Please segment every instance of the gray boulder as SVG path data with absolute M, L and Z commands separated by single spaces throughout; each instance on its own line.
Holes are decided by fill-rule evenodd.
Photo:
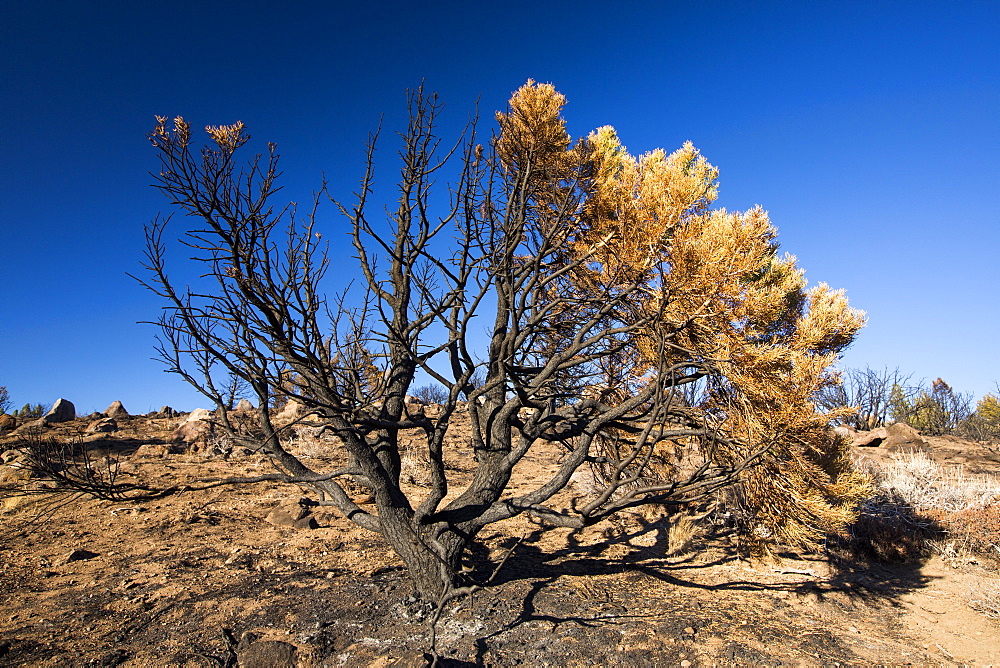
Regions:
M 121 402 L 116 400 L 104 411 L 104 414 L 111 418 L 129 417 L 129 414 Z
M 75 419 L 76 415 L 75 407 L 72 402 L 62 398 L 58 398 L 47 414 L 42 418 L 42 422 L 47 424 L 52 423 L 66 422 Z
M 236 405 L 234 410 L 237 412 L 246 412 L 253 411 L 254 407 L 252 403 L 243 397 Z

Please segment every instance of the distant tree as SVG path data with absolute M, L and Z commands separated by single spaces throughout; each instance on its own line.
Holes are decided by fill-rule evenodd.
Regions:
M 984 396 L 977 404 L 976 413 L 983 419 L 990 424 L 994 424 L 1000 427 L 1000 389 L 995 393 L 990 393 Z
M 939 377 L 932 384 L 930 388 L 922 388 L 905 410 L 910 415 L 909 424 L 924 433 L 930 435 L 942 435 L 956 432 L 960 426 L 965 423 L 972 413 L 971 407 L 972 395 L 955 392 L 951 386 Z
M 978 440 L 995 440 L 1000 439 L 1000 385 L 996 392 L 986 394 L 977 404 L 975 412 L 970 416 L 962 426 L 962 432 L 967 435 Z
M 435 404 L 440 404 L 444 403 L 448 400 L 449 394 L 447 389 L 440 385 L 435 384 L 431 384 L 420 387 L 413 391 L 413 395 L 426 403 Z
M 4 414 L 8 412 L 11 408 L 13 404 L 12 403 L 6 386 L 0 386 L 0 414 Z
M 165 299 L 159 353 L 165 364 L 217 404 L 218 425 L 236 442 L 269 456 L 281 473 L 266 476 L 319 491 L 350 520 L 383 536 L 405 563 L 421 595 L 440 604 L 477 583 L 459 567 L 462 554 L 485 526 L 526 512 L 549 525 L 581 528 L 645 504 L 683 505 L 731 488 L 742 505 L 749 540 L 807 545 L 849 523 L 864 487 L 827 423 L 846 414 L 841 408 L 818 414 L 812 398 L 830 382 L 827 370 L 864 322 L 841 293 L 822 284 L 809 290 L 793 258 L 777 254 L 776 231 L 761 208 L 738 214 L 714 208 L 718 172 L 688 143 L 676 152 L 630 156 L 609 126 L 574 142 L 560 114 L 565 100 L 552 86 L 530 83 L 514 93 L 507 111 L 498 114 L 499 132 L 488 147 L 478 143 L 474 129 L 451 150 L 439 151 L 436 98 L 418 91 L 411 98 L 409 127 L 402 135 L 399 197 L 383 225 L 373 222 L 374 138 L 368 149 L 368 168 L 353 204 L 336 203 L 350 224 L 362 290 L 355 297 L 326 298 L 323 285 L 329 265 L 314 209 L 304 218 L 275 202 L 278 157 L 274 146 L 242 167 L 235 155 L 248 140 L 242 124 L 207 128 L 213 147 L 197 148 L 187 121 L 161 119 L 150 137 L 162 160 L 153 177 L 175 207 L 196 219 L 182 240 L 203 264 L 207 282 L 184 291 L 167 276 L 164 219 L 147 229 L 147 286 Z M 251 430 L 230 419 L 218 373 L 242 377 L 263 407 L 277 394 L 301 403 L 338 435 L 347 464 L 336 470 L 315 471 L 286 450 L 267 410 Z M 448 467 L 450 419 L 459 409 L 469 412 L 475 469 L 465 489 L 456 490 Z M 429 488 L 409 493 L 401 483 L 401 434 L 418 434 L 426 457 Z M 526 490 L 509 490 L 513 468 L 544 441 L 557 447 L 551 470 Z M 447 391 L 438 418 L 410 413 L 404 401 L 420 371 Z M 599 464 L 603 483 L 567 508 L 550 504 L 578 469 Z M 432 185 L 457 156 L 456 181 L 442 201 L 432 198 Z M 370 489 L 375 505 L 359 507 L 340 482 L 348 477 Z M 491 330 L 482 362 L 468 337 L 485 317 Z M 682 397 L 693 383 L 703 388 L 696 403 Z M 113 493 L 140 498 L 137 488 L 119 487 Z M 440 248 L 448 232 L 455 241 L 451 253 Z
M 48 405 L 26 403 L 22 408 L 14 412 L 13 416 L 24 419 L 33 419 L 43 417 L 49 409 Z
M 893 418 L 898 421 L 904 421 L 908 415 L 899 415 L 905 412 L 906 400 L 915 393 L 916 389 L 909 387 L 910 376 L 901 374 L 898 368 L 877 370 L 867 367 L 863 369 L 849 369 L 843 372 L 837 381 L 821 389 L 816 398 L 817 405 L 823 410 L 832 411 L 847 407 L 855 409 L 853 413 L 837 419 L 839 423 L 849 425 L 859 430 L 866 431 L 885 425 Z

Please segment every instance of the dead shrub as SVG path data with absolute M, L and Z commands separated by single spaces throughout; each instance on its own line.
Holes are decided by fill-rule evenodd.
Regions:
M 1000 619 L 1000 585 L 996 584 L 987 584 L 979 583 L 973 587 L 966 599 L 970 607 L 979 612 L 993 619 Z
M 877 561 L 893 563 L 906 562 L 925 557 L 930 553 L 930 541 L 942 535 L 941 527 L 931 518 L 920 513 L 896 494 L 882 492 L 862 503 L 856 522 L 849 528 L 848 538 L 850 550 L 860 556 Z
M 975 556 L 987 556 L 1000 562 L 1000 483 L 993 476 L 968 474 L 962 466 L 942 466 L 922 452 L 897 454 L 885 465 L 870 464 L 865 472 L 872 477 L 878 491 L 862 504 L 857 522 L 851 527 L 851 544 L 857 552 L 882 561 L 905 561 L 935 552 L 947 558 L 967 558 Z
M 951 513 L 941 513 L 938 520 L 948 535 L 935 546 L 944 556 L 963 558 L 972 556 L 987 557 L 1000 565 L 1000 505 L 991 505 L 985 507 L 973 508 Z

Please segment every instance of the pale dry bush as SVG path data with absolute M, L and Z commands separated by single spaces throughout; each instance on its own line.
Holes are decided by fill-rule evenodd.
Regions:
M 294 430 L 292 436 L 283 441 L 283 446 L 298 457 L 308 460 L 319 460 L 326 461 L 334 458 L 334 455 L 339 453 L 338 447 L 340 440 L 334 435 L 321 427 L 311 426 L 297 426 Z
M 405 483 L 422 487 L 428 485 L 430 481 L 429 464 L 429 458 L 426 450 L 413 443 L 403 443 L 401 455 L 401 478 Z
M 878 492 L 871 501 L 882 510 L 887 504 L 878 500 L 892 499 L 915 520 L 924 520 L 925 526 L 909 522 L 927 532 L 921 540 L 923 544 L 956 566 L 963 563 L 978 563 L 981 556 L 1000 561 L 1000 481 L 995 476 L 984 474 L 970 474 L 960 465 L 942 466 L 923 453 L 896 454 L 886 465 L 870 467 L 869 472 L 877 484 Z
M 987 616 L 994 619 L 1000 619 L 1000 584 L 995 583 L 991 584 L 978 583 L 972 587 L 966 599 L 970 607 Z
M 668 539 L 667 556 L 676 556 L 686 553 L 692 546 L 697 538 L 705 532 L 703 521 L 718 510 L 717 503 L 710 503 L 707 508 L 687 508 L 673 516 L 668 531 Z
M 981 474 L 968 474 L 962 466 L 942 466 L 922 452 L 896 454 L 878 473 L 878 485 L 883 490 L 896 495 L 916 510 L 926 511 L 931 510 L 954 512 L 979 509 L 1000 502 L 1000 481 L 993 476 Z

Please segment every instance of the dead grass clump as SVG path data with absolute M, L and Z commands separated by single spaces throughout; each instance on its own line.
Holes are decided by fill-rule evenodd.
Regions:
M 942 466 L 922 452 L 896 454 L 881 472 L 878 482 L 880 489 L 893 492 L 912 507 L 923 510 L 938 510 L 952 513 L 986 507 L 1000 502 L 1000 481 L 992 476 L 968 474 L 962 466 Z
M 987 616 L 994 619 L 1000 619 L 1000 585 L 996 584 L 989 585 L 980 583 L 975 586 L 966 599 L 970 607 Z
M 988 557 L 1000 564 L 1000 503 L 990 506 L 968 509 L 952 513 L 942 514 L 938 521 L 948 534 L 936 547 L 944 556 L 962 558 L 974 555 Z
M 856 522 L 849 528 L 849 542 L 853 551 L 869 559 L 882 562 L 907 562 L 929 555 L 931 541 L 941 536 L 941 529 L 932 518 L 920 513 L 897 495 L 891 492 L 882 491 L 862 504 Z
M 852 529 L 852 536 L 858 546 L 875 558 L 893 561 L 903 560 L 919 556 L 931 550 L 947 558 L 967 558 L 971 556 L 988 556 L 1000 561 L 1000 482 L 994 476 L 969 474 L 960 466 L 942 466 L 922 452 L 896 454 L 885 466 L 870 466 L 868 472 L 876 483 L 877 493 L 863 504 L 858 521 Z

